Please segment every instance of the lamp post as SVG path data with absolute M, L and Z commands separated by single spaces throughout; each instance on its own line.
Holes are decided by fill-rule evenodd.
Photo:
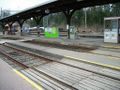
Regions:
M 85 30 L 87 27 L 87 8 L 84 9 L 85 21 Z

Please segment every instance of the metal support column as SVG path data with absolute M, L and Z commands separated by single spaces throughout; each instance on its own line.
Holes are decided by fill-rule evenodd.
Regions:
M 63 11 L 64 14 L 66 18 L 67 24 L 68 37 L 69 40 L 70 38 L 70 30 L 71 20 L 72 16 L 76 10 L 76 9 L 71 10 L 69 9 L 65 10 L 67 11 Z
M 21 37 L 22 35 L 22 27 L 25 20 L 26 19 L 21 19 L 23 20 L 18 20 L 18 22 L 20 26 L 21 32 Z
M 13 22 L 11 22 L 7 25 L 9 25 L 10 31 L 9 30 L 8 34 L 12 35 L 12 28 Z
M 1 24 L 3 32 L 3 36 L 5 33 L 5 24 Z
M 3 36 L 5 34 L 5 30 L 4 29 L 5 23 L 1 22 L 0 21 L 1 28 L 3 32 Z
M 40 16 L 36 17 L 33 17 L 34 21 L 35 20 L 37 27 L 38 32 L 37 30 L 38 34 L 38 36 L 40 36 L 40 32 L 39 29 L 40 25 L 39 25 L 41 21 L 41 20 L 43 17 L 44 16 Z
M 33 17 L 33 18 L 35 21 L 37 26 L 39 26 L 40 23 L 42 18 L 44 17 L 42 16 L 38 16 L 40 17 Z

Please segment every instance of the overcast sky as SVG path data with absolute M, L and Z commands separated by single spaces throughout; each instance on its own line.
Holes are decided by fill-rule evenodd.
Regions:
M 0 0 L 0 8 L 4 9 L 15 10 L 16 12 L 16 10 L 20 11 L 25 9 L 28 8 L 32 7 L 45 2 L 49 1 L 51 0 Z

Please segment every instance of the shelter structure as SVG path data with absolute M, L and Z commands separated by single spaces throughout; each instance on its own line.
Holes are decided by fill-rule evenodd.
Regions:
M 0 24 L 2 25 L 3 29 L 5 25 L 8 24 L 9 24 L 10 28 L 11 27 L 13 23 L 17 21 L 22 29 L 22 26 L 25 20 L 26 21 L 28 19 L 33 18 L 36 22 L 37 25 L 39 25 L 39 23 L 43 17 L 47 15 L 52 13 L 63 12 L 66 18 L 67 25 L 68 37 L 69 39 L 70 37 L 70 30 L 71 18 L 75 11 L 79 9 L 86 8 L 84 7 L 89 7 L 98 5 L 102 5 L 107 4 L 120 2 L 120 0 L 50 0 L 49 2 L 45 3 L 29 9 L 25 10 L 10 16 L 4 18 L 0 20 Z M 21 32 L 22 34 L 22 30 L 21 28 Z

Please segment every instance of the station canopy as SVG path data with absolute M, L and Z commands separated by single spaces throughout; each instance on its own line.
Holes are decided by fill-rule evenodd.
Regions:
M 68 10 L 74 10 L 72 9 L 77 10 L 82 8 L 94 6 L 107 4 L 120 2 L 120 0 L 52 0 L 48 1 L 48 2 L 34 7 L 26 10 L 22 11 L 10 16 L 4 18 L 0 20 L 0 22 L 11 22 L 11 21 L 13 22 L 18 21 L 22 19 L 25 20 L 31 18 L 31 17 L 44 16 L 48 14 L 53 13 L 62 12 Z

